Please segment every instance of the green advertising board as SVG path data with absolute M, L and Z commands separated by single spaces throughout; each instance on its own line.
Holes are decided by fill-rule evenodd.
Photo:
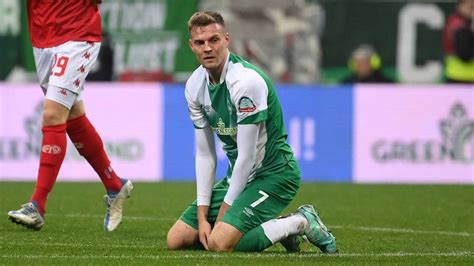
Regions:
M 17 44 L 20 42 L 21 29 L 21 25 L 20 21 L 21 17 L 21 3 L 24 1 L 12 0 L 0 0 L 0 42 L 1 46 L 0 61 L 0 80 L 4 79 L 15 65 L 19 63 L 21 52 Z
M 198 65 L 188 45 L 187 19 L 197 10 L 198 0 L 177 1 L 173 0 L 119 0 L 104 2 L 101 7 L 101 12 L 103 19 L 103 28 L 111 34 L 114 50 L 114 62 L 115 72 L 119 79 L 124 73 L 132 73 L 132 75 L 140 75 L 140 73 L 151 73 L 171 76 L 173 80 L 183 80 Z
M 188 37 L 187 28 L 187 21 L 192 14 L 196 12 L 199 0 L 174 1 L 170 0 L 116 0 L 114 1 L 105 1 L 100 7 L 103 20 L 103 29 L 110 33 L 114 50 L 114 67 L 117 78 L 123 73 L 132 73 L 138 75 L 142 73 L 160 73 L 168 76 L 175 80 L 183 80 L 198 65 L 187 44 Z M 0 53 L 0 80 L 4 80 L 15 66 L 20 66 L 29 71 L 35 71 L 33 54 L 29 38 L 26 7 L 26 0 L 0 0 L 0 49 L 4 52 Z

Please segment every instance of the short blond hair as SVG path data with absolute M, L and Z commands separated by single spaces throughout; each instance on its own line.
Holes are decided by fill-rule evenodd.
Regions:
M 203 27 L 216 23 L 222 26 L 223 27 L 225 27 L 225 23 L 223 18 L 222 15 L 216 12 L 210 11 L 201 11 L 193 14 L 190 18 L 188 22 L 188 31 L 191 32 L 191 30 L 195 27 Z

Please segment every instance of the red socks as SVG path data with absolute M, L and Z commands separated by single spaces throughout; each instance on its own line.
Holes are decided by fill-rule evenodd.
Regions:
M 104 149 L 102 140 L 85 115 L 69 121 L 65 124 L 50 126 L 45 126 L 42 128 L 43 134 L 42 146 L 40 156 L 40 163 L 35 190 L 31 199 L 37 206 L 41 214 L 44 215 L 47 196 L 53 187 L 65 156 L 67 143 L 66 142 L 66 131 L 74 144 L 81 155 L 84 156 L 89 163 L 98 174 L 106 188 L 107 192 L 116 192 L 120 191 L 122 185 L 121 181 L 111 167 L 108 157 Z
M 103 146 L 103 142 L 93 126 L 84 114 L 83 116 L 67 121 L 67 133 L 79 152 L 90 164 L 100 177 L 108 193 L 109 192 L 116 192 L 120 191 L 122 184 L 119 178 L 110 166 L 110 162 Z
M 61 125 L 49 126 L 45 126 L 42 128 L 43 136 L 42 145 L 40 155 L 40 162 L 36 187 L 31 200 L 35 202 L 41 214 L 44 215 L 47 196 L 53 187 L 61 165 L 64 159 L 66 150 L 66 124 L 59 124 Z

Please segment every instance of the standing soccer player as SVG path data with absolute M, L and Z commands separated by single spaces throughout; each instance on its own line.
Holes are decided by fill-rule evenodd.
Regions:
M 196 148 L 196 158 L 197 200 L 190 205 L 170 230 L 166 239 L 170 250 L 191 248 L 202 244 L 206 250 L 221 251 L 261 251 L 278 242 L 282 243 L 288 251 L 299 251 L 300 236 L 304 235 L 312 243 L 326 253 L 333 253 L 337 251 L 335 239 L 323 223 L 311 205 L 303 205 L 293 214 L 280 218 L 276 218 L 295 196 L 300 184 L 300 172 L 290 147 L 286 142 L 287 135 L 284 128 L 282 112 L 278 99 L 271 82 L 263 72 L 243 59 L 229 52 L 228 48 L 230 37 L 225 30 L 224 20 L 220 14 L 213 12 L 197 12 L 189 19 L 188 28 L 190 35 L 189 45 L 201 64 L 193 73 L 187 82 L 185 92 L 190 116 L 195 128 Z M 226 177 L 214 186 L 216 162 L 213 130 L 216 133 L 229 160 L 229 169 Z
M 86 77 L 98 55 L 101 39 L 101 17 L 97 6 L 102 0 L 57 0 L 53 1 L 33 0 L 28 0 L 27 6 L 28 10 L 29 28 L 39 82 L 45 96 L 43 108 L 43 136 L 36 187 L 29 203 L 23 204 L 19 210 L 8 212 L 9 219 L 18 224 L 37 230 L 41 229 L 44 224 L 45 207 L 48 195 L 53 187 L 66 152 L 66 133 L 70 138 L 78 151 L 89 163 L 100 177 L 106 189 L 107 193 L 104 197 L 107 208 L 103 226 L 106 231 L 114 231 L 122 220 L 122 212 L 124 203 L 131 193 L 133 188 L 131 181 L 119 178 L 112 168 L 108 157 L 104 149 L 102 140 L 87 117 L 81 95 Z

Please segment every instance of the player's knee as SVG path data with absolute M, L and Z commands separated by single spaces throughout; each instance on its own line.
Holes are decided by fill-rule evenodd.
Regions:
M 185 249 L 195 244 L 198 238 L 196 230 L 187 228 L 187 225 L 179 221 L 168 231 L 167 237 L 167 243 L 168 249 L 173 250 L 178 250 Z
M 58 112 L 55 110 L 51 108 L 47 108 L 43 110 L 43 117 L 42 115 L 43 121 L 43 125 L 48 126 L 50 126 L 62 124 L 66 122 L 67 117 L 63 117 L 65 116 L 61 114 L 63 113 Z
M 211 251 L 224 252 L 232 252 L 233 248 L 234 248 L 232 244 L 231 244 L 226 241 L 221 240 L 223 239 L 217 239 L 214 234 L 213 236 L 212 233 L 208 240 L 208 246 Z
M 169 250 L 176 250 L 183 249 L 183 240 L 178 236 L 173 228 L 171 228 L 167 235 L 167 245 Z
M 183 238 L 183 235 L 179 233 L 179 230 L 177 230 L 176 226 L 173 226 L 169 231 L 167 235 L 167 245 L 169 250 L 179 250 L 184 248 L 185 244 L 185 242 Z

